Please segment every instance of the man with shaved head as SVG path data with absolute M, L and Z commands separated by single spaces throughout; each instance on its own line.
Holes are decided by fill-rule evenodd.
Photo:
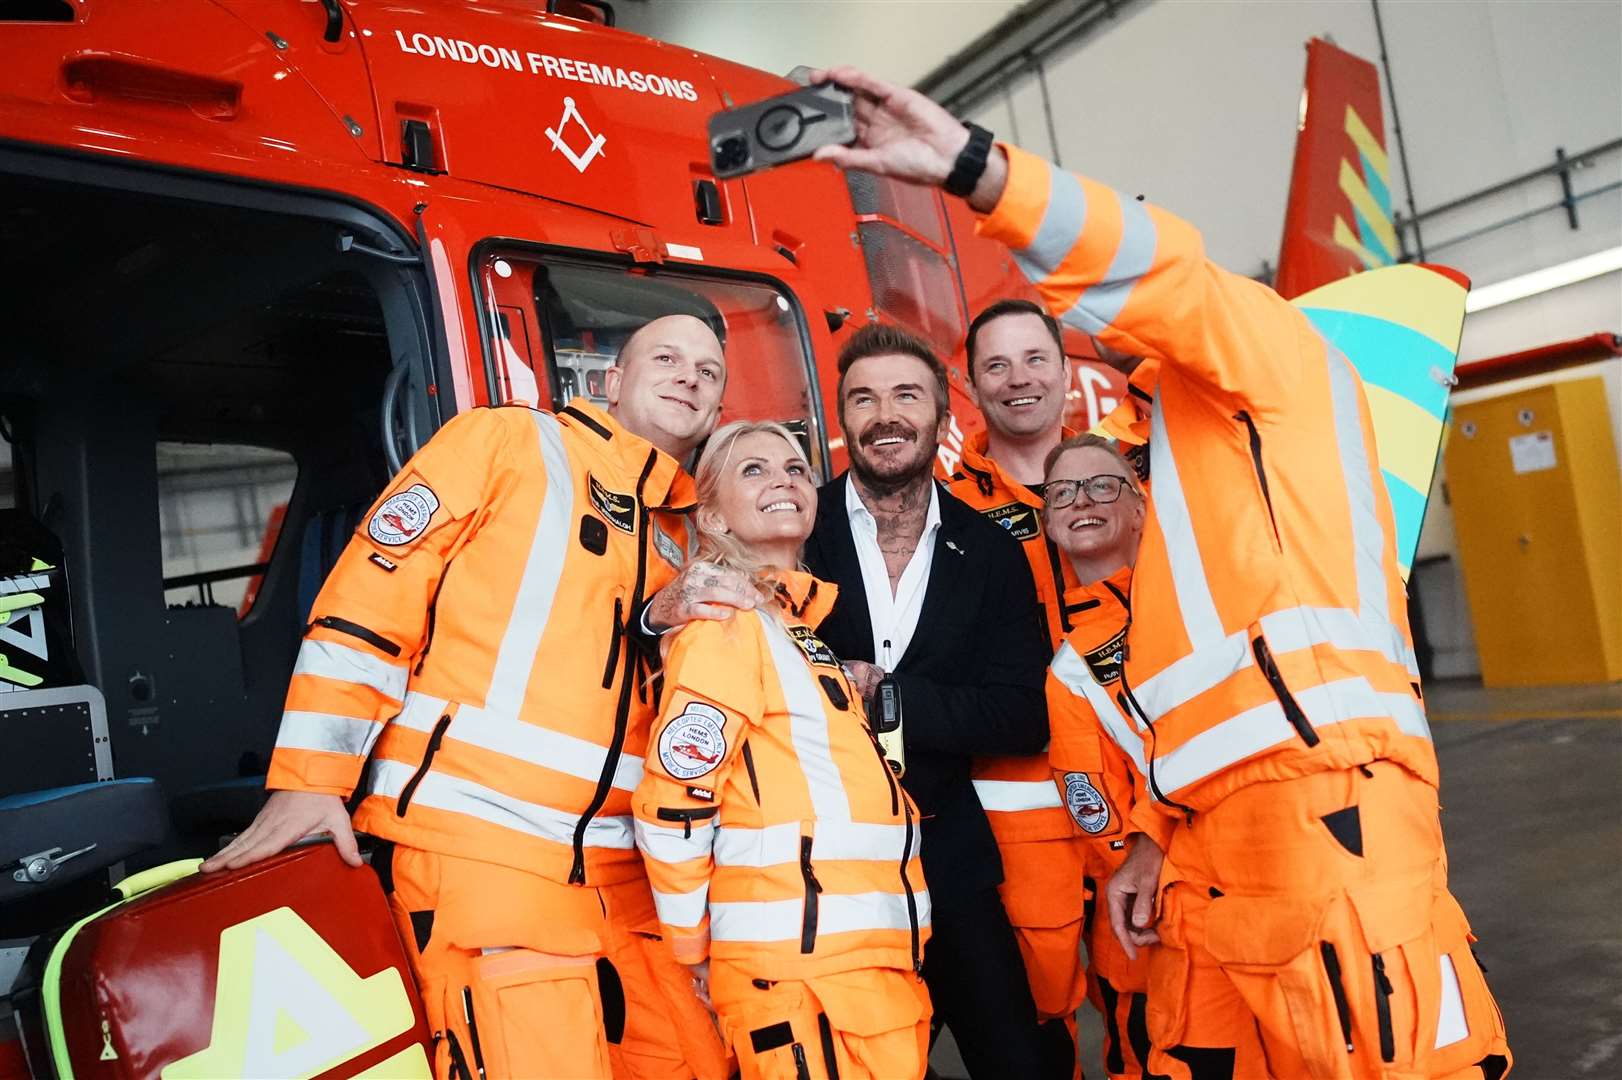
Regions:
M 727 375 L 721 344 L 708 325 L 689 315 L 649 321 L 626 340 L 606 378 L 607 411 L 577 398 L 554 415 L 519 406 L 471 409 L 450 421 L 403 468 L 353 537 L 316 600 L 292 680 L 267 783 L 273 792 L 255 822 L 203 869 L 245 867 L 314 834 L 330 834 L 344 859 L 359 866 L 356 829 L 383 841 L 374 859 L 417 976 L 435 1038 L 437 1077 L 724 1077 L 725 1052 L 687 974 L 664 947 L 629 817 L 656 702 L 647 632 L 753 605 L 753 592 L 686 558 L 693 484 L 679 464 L 714 428 Z M 345 802 L 359 796 L 352 823 Z

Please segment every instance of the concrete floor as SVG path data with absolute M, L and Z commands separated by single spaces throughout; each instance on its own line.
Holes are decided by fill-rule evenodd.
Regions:
M 1515 1080 L 1568 1080 L 1622 1076 L 1622 685 L 1489 690 L 1472 683 L 1436 683 L 1426 689 L 1442 776 L 1441 797 L 1453 888 L 1480 939 L 1477 949 L 1504 1014 L 1516 1063 Z M 1082 1012 L 1082 1065 L 1092 1077 L 1100 1076 L 1100 1021 L 1090 1009 Z M 946 1032 L 931 1055 L 935 1071 L 945 1079 L 966 1075 Z

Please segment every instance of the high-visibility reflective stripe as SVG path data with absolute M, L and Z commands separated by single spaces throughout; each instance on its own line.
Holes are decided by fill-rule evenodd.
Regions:
M 573 479 L 557 421 L 550 413 L 533 413 L 546 478 L 541 510 L 529 553 L 515 593 L 513 609 L 496 656 L 484 708 L 498 715 L 517 716 L 521 712 L 540 641 L 548 622 L 561 575 L 565 555 L 572 538 Z
M 806 782 L 814 816 L 818 823 L 851 821 L 852 816 L 842 777 L 831 755 L 827 718 L 821 694 L 813 682 L 802 652 L 791 640 L 781 624 L 765 612 L 756 609 L 754 614 L 760 620 L 778 683 L 783 691 L 790 720 L 790 731 L 800 770 Z
M 812 856 L 814 860 L 861 860 L 891 863 L 899 861 L 906 845 L 906 828 L 902 825 L 845 821 L 818 820 L 814 826 Z M 755 868 L 794 863 L 800 859 L 801 824 L 797 822 L 788 822 L 759 828 L 722 825 L 715 838 L 714 855 L 716 865 Z M 913 830 L 913 847 L 907 854 L 909 858 L 917 855 L 920 830 Z
M 1157 244 L 1157 230 L 1147 208 L 1136 200 L 1111 192 L 1121 209 L 1122 233 L 1119 246 L 1103 279 L 1083 292 L 1069 311 L 1062 317 L 1065 322 L 1078 327 L 1092 335 L 1114 323 L 1140 279 L 1151 268 Z
M 608 749 L 584 739 L 473 706 L 460 705 L 445 737 L 595 783 L 601 776 Z M 428 733 L 449 709 L 447 701 L 411 690 L 395 723 Z M 616 766 L 613 787 L 633 792 L 640 781 L 645 764 L 636 755 L 622 754 Z
M 409 672 L 408 666 L 391 664 L 369 653 L 332 641 L 306 639 L 301 643 L 293 675 L 309 675 L 368 687 L 395 701 L 400 701 L 405 695 Z
M 1010 812 L 1049 809 L 1062 809 L 1064 805 L 1053 782 L 1007 781 L 975 779 L 973 785 L 982 807 L 985 811 Z
M 636 845 L 648 859 L 667 864 L 678 864 L 710 855 L 716 834 L 715 818 L 691 821 L 691 828 L 682 827 L 672 828 L 651 823 L 638 818 L 634 818 L 634 833 Z
M 1378 518 L 1376 488 L 1369 450 L 1361 423 L 1359 380 L 1351 365 L 1340 351 L 1326 342 L 1330 392 L 1335 433 L 1349 504 L 1358 599 L 1361 616 L 1372 623 L 1389 623 L 1390 617 L 1386 586 L 1384 555 L 1390 543 Z
M 1278 701 L 1270 701 L 1222 721 L 1155 759 L 1155 774 L 1159 790 L 1170 795 L 1252 755 L 1298 737 Z M 1298 691 L 1292 694 L 1313 727 L 1319 731 L 1349 720 L 1388 717 L 1405 733 L 1429 739 L 1429 729 L 1419 703 L 1407 695 L 1378 692 L 1361 676 L 1332 681 Z
M 1086 216 L 1086 200 L 1083 187 L 1073 174 L 1043 161 L 1048 177 L 1048 200 L 1042 220 L 1029 246 L 1013 255 L 1025 278 L 1038 284 L 1054 272 L 1080 239 Z
M 695 928 L 701 924 L 708 909 L 708 897 L 709 885 L 706 881 L 693 891 L 682 893 L 667 893 L 656 889 L 652 892 L 659 920 L 666 925 L 681 928 Z
M 1064 641 L 1051 664 L 1051 669 L 1059 680 L 1073 692 L 1086 698 L 1112 741 L 1128 756 L 1140 775 L 1146 775 L 1147 769 L 1143 741 L 1132 722 L 1122 714 L 1116 703 L 1093 675 L 1090 668 L 1069 642 Z
M 1417 660 L 1398 629 L 1388 622 L 1377 622 L 1345 609 L 1305 606 L 1270 612 L 1259 620 L 1272 654 L 1277 658 L 1316 645 L 1329 644 L 1338 649 L 1374 651 L 1417 676 Z M 1217 685 L 1254 662 L 1248 631 L 1241 630 L 1206 648 L 1189 653 L 1133 687 L 1134 697 L 1151 719 L 1157 719 Z M 1157 487 L 1156 498 L 1163 488 Z
M 715 902 L 710 904 L 711 940 L 717 942 L 780 942 L 801 940 L 804 899 L 746 902 Z M 824 892 L 818 896 L 818 936 L 845 932 L 884 930 L 909 931 L 911 926 L 905 897 L 899 893 L 875 892 L 859 894 L 837 894 Z M 919 890 L 914 893 L 919 925 L 929 925 L 931 909 L 927 890 Z
M 283 714 L 276 742 L 276 748 L 339 753 L 360 757 L 367 756 L 385 725 L 369 720 L 317 712 L 289 710 Z
M 431 770 L 423 776 L 412 797 L 411 806 L 467 815 L 524 834 L 564 845 L 572 844 L 579 815 L 519 799 L 466 778 Z M 584 846 L 628 850 L 634 847 L 629 815 L 595 817 L 588 823 L 583 840 Z M 384 759 L 373 762 L 370 793 L 396 799 L 417 769 L 411 764 Z
M 1155 516 L 1164 539 L 1173 581 L 1173 590 L 1193 654 L 1219 644 L 1227 637 L 1210 590 L 1194 531 L 1191 514 L 1179 473 L 1165 418 L 1161 390 L 1157 387 L 1151 409 L 1151 473 L 1154 485 L 1152 498 Z

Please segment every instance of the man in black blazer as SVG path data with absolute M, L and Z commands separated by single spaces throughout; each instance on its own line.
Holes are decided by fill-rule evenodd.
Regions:
M 970 780 L 974 755 L 1041 753 L 1049 739 L 1043 688 L 1049 654 L 1031 576 L 1017 541 L 936 484 L 932 476 L 936 445 L 947 417 L 946 370 L 925 343 L 895 328 L 875 325 L 860 330 L 841 352 L 838 412 L 853 467 L 820 490 L 817 519 L 803 556 L 809 571 L 840 586 L 839 599 L 817 634 L 845 663 L 869 704 L 880 677 L 890 674 L 902 705 L 906 787 L 922 814 L 922 861 L 931 901 L 933 929 L 922 969 L 938 1016 L 950 1028 L 974 1078 L 1071 1076 L 1075 1062 L 1044 1062 L 1037 1017 L 1014 936 L 997 891 L 1003 872 L 991 830 Z

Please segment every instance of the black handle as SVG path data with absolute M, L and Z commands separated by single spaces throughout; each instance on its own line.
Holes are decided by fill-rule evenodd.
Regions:
M 339 0 L 322 0 L 322 5 L 326 13 L 326 25 L 323 37 L 326 42 L 337 43 L 341 37 L 343 18 Z
M 614 9 L 607 0 L 567 0 L 570 3 L 595 9 L 602 13 L 605 26 L 613 28 L 616 24 L 616 17 Z M 547 0 L 546 13 L 551 14 L 556 14 L 560 5 L 560 0 Z

